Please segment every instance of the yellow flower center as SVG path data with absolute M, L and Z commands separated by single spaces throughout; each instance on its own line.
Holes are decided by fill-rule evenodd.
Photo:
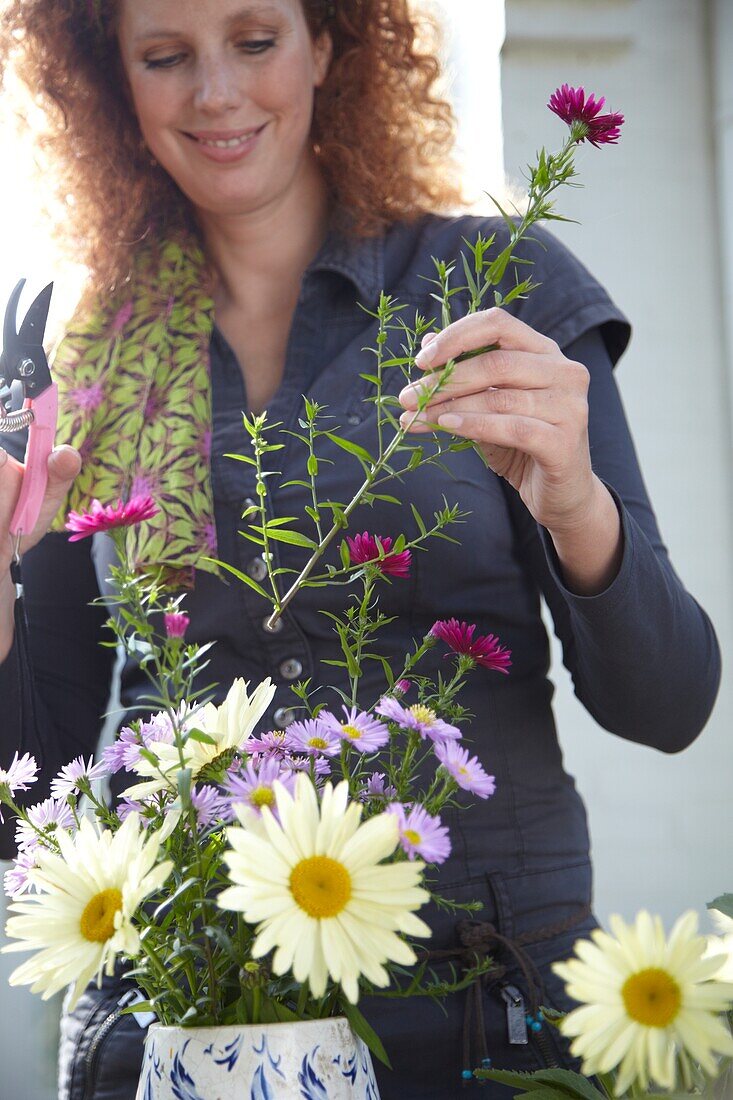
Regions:
M 259 807 L 266 806 L 270 807 L 275 804 L 275 798 L 274 793 L 271 787 L 261 786 L 252 790 L 251 795 L 251 803 L 255 806 Z
M 117 888 L 109 888 L 95 895 L 87 904 L 82 914 L 80 922 L 80 930 L 85 939 L 91 942 L 104 943 L 112 937 L 115 931 L 115 916 L 122 908 L 122 894 Z
M 622 988 L 622 996 L 627 1013 L 633 1019 L 647 1027 L 665 1028 L 674 1020 L 680 1010 L 682 998 L 680 987 L 667 971 L 660 968 L 647 968 L 634 974 L 627 979 Z
M 325 739 L 315 736 L 309 739 L 308 744 L 311 747 L 319 749 L 324 749 L 328 747 L 328 743 Z
M 353 725 L 345 724 L 342 727 L 343 734 L 353 740 L 358 740 L 362 736 L 362 732 L 358 728 Z
M 411 829 L 405 829 L 402 834 L 408 842 L 413 845 L 416 846 L 420 844 L 422 839 L 419 833 Z
M 432 725 L 436 718 L 435 712 L 430 708 L 422 704 L 416 704 L 409 708 L 410 712 L 418 722 L 424 725 Z
M 351 876 L 343 864 L 329 857 L 323 856 L 314 856 L 301 860 L 293 869 L 290 876 L 290 890 L 298 906 L 314 919 L 322 919 L 334 917 L 344 909 L 350 899 L 352 891 Z

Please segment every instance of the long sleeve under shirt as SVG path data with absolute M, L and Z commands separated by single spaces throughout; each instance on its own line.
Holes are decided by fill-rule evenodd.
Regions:
M 414 553 L 410 578 L 381 586 L 382 611 L 395 618 L 382 637 L 387 655 L 396 662 L 436 620 L 453 616 L 476 623 L 479 633 L 494 633 L 513 650 L 510 676 L 474 669 L 460 701 L 475 716 L 463 735 L 497 782 L 497 794 L 462 813 L 453 830 L 453 854 L 443 869 L 442 888 L 477 882 L 489 870 L 513 875 L 553 872 L 552 894 L 583 903 L 589 897 L 588 840 L 584 807 L 563 765 L 552 714 L 548 640 L 540 614 L 540 595 L 546 597 L 577 695 L 600 725 L 619 736 L 672 753 L 686 747 L 705 725 L 717 693 L 720 671 L 719 649 L 709 619 L 681 583 L 670 564 L 645 490 L 612 370 L 629 337 L 625 319 L 585 268 L 549 234 L 541 233 L 541 244 L 524 246 L 540 289 L 509 308 L 526 322 L 556 340 L 569 358 L 585 363 L 591 372 L 589 431 L 593 469 L 612 491 L 621 516 L 624 546 L 620 572 L 604 592 L 586 598 L 566 589 L 550 540 L 511 489 L 468 450 L 449 456 L 452 477 L 427 464 L 408 476 L 397 492 L 429 519 L 445 498 L 471 514 L 453 532 L 462 545 L 432 540 L 426 553 Z M 374 308 L 381 288 L 424 315 L 433 316 L 430 256 L 452 258 L 477 231 L 496 232 L 501 248 L 503 227 L 497 220 L 425 218 L 412 226 L 395 225 L 384 237 L 355 243 L 332 234 L 306 272 L 291 329 L 283 382 L 268 409 L 270 419 L 296 428 L 303 392 L 326 406 L 340 432 L 368 448 L 374 445 L 374 413 L 361 372 L 370 369 L 361 349 L 375 344 L 375 324 L 357 303 Z M 99 647 L 105 613 L 90 606 L 108 555 L 105 538 L 70 545 L 63 536 L 50 535 L 25 559 L 24 570 L 41 744 L 31 729 L 21 729 L 16 700 L 17 654 L 14 649 L 0 670 L 3 719 L 0 734 L 0 762 L 10 761 L 15 750 L 30 751 L 43 763 L 43 774 L 28 797 L 38 802 L 56 770 L 76 755 L 93 753 L 107 699 L 113 651 Z M 198 572 L 195 589 L 185 599 L 190 641 L 215 641 L 206 675 L 222 697 L 235 675 L 256 682 L 270 674 L 279 687 L 261 728 L 281 727 L 296 716 L 290 683 L 308 676 L 335 709 L 338 701 L 328 690 L 339 670 L 321 663 L 340 655 L 330 622 L 320 611 L 344 611 L 343 588 L 305 589 L 273 635 L 263 628 L 269 607 L 251 588 Z M 246 402 L 240 365 L 216 329 L 212 341 L 213 442 L 212 467 L 220 557 L 258 578 L 257 547 L 238 536 L 243 503 L 256 492 L 251 467 L 221 457 L 247 448 L 240 421 Z M 348 501 L 362 472 L 342 451 L 323 449 L 321 496 Z M 356 513 L 351 529 L 383 535 L 414 534 L 410 510 L 379 502 Z M 277 462 L 282 483 L 304 477 L 304 450 L 290 437 Z M 293 485 L 274 489 L 274 510 L 281 515 L 304 515 L 305 490 Z M 129 662 L 123 672 L 122 699 L 129 706 L 147 689 L 139 670 Z M 362 681 L 363 701 L 373 701 L 384 686 L 375 661 Z M 279 561 L 288 567 L 301 564 L 302 550 L 282 544 Z M 0 830 L 0 855 L 14 855 L 12 823 Z M 435 647 L 422 671 L 430 675 L 441 667 L 443 647 Z M 466 307 L 456 297 L 454 317 Z

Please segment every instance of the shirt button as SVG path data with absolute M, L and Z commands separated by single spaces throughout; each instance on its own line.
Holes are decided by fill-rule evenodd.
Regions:
M 258 582 L 263 580 L 267 575 L 267 567 L 265 562 L 262 557 L 256 557 L 251 559 L 246 568 L 247 574 L 254 580 Z
M 296 714 L 294 709 L 285 707 L 279 707 L 274 714 L 274 721 L 276 726 L 280 729 L 284 729 L 295 720 Z
M 353 426 L 357 426 L 361 423 L 362 419 L 360 415 L 354 413 L 347 416 L 347 420 L 348 424 Z
M 296 659 L 287 659 L 280 664 L 279 669 L 280 673 L 285 680 L 295 680 L 300 676 L 303 670 L 302 663 Z
M 244 507 L 245 509 L 257 506 L 257 502 L 251 497 L 247 497 L 244 501 Z
M 282 617 L 278 618 L 272 626 L 269 625 L 270 616 L 268 614 L 262 621 L 262 627 L 265 632 L 272 634 L 277 634 L 284 628 L 284 621 Z

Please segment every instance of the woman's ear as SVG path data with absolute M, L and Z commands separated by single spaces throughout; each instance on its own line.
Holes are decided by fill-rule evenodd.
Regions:
M 333 54 L 333 41 L 329 30 L 324 28 L 313 42 L 313 55 L 315 75 L 314 84 L 315 87 L 321 87 L 325 80 L 329 69 Z

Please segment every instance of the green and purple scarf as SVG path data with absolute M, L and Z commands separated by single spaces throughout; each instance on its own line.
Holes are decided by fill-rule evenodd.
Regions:
M 138 569 L 160 566 L 180 584 L 192 583 L 194 567 L 216 573 L 216 567 L 203 559 L 217 554 L 210 462 L 212 415 L 209 344 L 213 325 L 213 305 L 205 259 L 197 243 L 184 239 L 140 250 L 127 293 L 93 313 L 79 313 L 72 322 L 54 358 L 53 373 L 59 387 L 60 404 L 57 442 L 73 445 L 82 453 L 82 470 L 52 528 L 63 531 L 67 511 L 87 510 L 95 497 L 106 505 L 138 494 L 151 495 L 160 509 L 156 516 L 131 530 L 131 549 Z

